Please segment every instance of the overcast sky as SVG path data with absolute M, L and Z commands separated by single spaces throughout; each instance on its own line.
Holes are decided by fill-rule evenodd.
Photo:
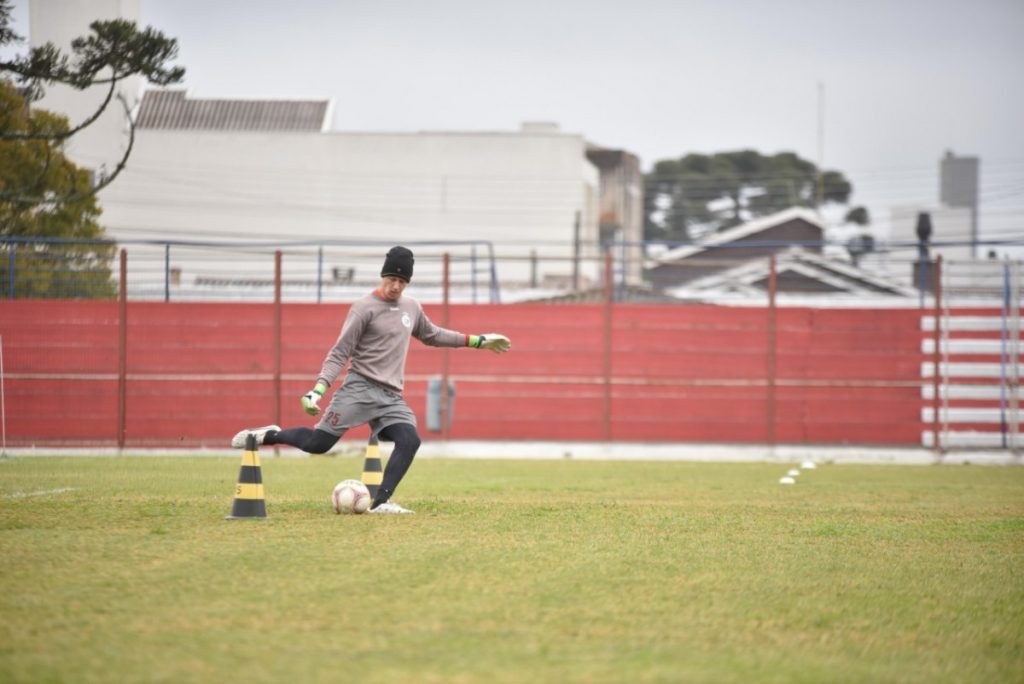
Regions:
M 189 92 L 196 97 L 255 97 L 334 98 L 336 131 L 516 130 L 522 121 L 551 121 L 598 144 L 636 153 L 647 170 L 654 161 L 686 154 L 752 148 L 764 153 L 793 150 L 803 157 L 843 172 L 855 183 L 854 203 L 867 203 L 875 215 L 886 207 L 938 201 L 938 162 L 946 150 L 982 158 L 982 232 L 1024 236 L 1024 0 L 442 0 L 142 0 L 142 22 L 178 39 Z M 15 0 L 18 28 L 27 35 L 26 0 Z

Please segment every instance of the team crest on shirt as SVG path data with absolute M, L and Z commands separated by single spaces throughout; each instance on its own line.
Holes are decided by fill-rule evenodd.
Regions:
M 403 326 L 407 328 L 411 327 L 411 320 L 409 314 L 404 311 L 401 319 Z

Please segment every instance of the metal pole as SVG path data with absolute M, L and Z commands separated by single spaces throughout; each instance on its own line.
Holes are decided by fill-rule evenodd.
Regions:
M 495 256 L 493 243 L 487 241 L 488 255 L 490 266 L 490 303 L 495 304 L 500 303 L 500 292 L 498 280 Z
M 317 304 L 321 303 L 322 299 L 323 273 L 323 245 L 319 245 L 318 250 L 317 275 Z
M 274 424 L 278 425 L 282 424 L 281 413 L 282 367 L 282 250 L 275 250 L 275 259 L 274 297 L 273 316 L 273 385 L 274 401 L 273 408 Z
M 917 286 L 919 293 L 919 308 L 924 310 L 925 302 L 925 284 L 926 280 L 925 267 L 926 262 L 922 259 L 919 259 L 917 263 L 918 268 L 917 279 Z
M 617 299 L 621 301 L 624 299 L 626 293 L 627 279 L 627 258 L 628 258 L 626 242 L 624 240 L 620 243 L 619 276 L 619 287 L 617 295 Z
M 164 267 L 165 285 L 165 302 L 169 302 L 170 296 L 170 242 L 165 243 Z
M 1000 361 L 1000 423 L 1001 445 L 1004 449 L 1008 446 L 1007 441 L 1008 424 L 1007 419 L 1007 378 L 1008 356 L 1008 333 L 1010 298 L 1009 287 L 1009 264 L 1003 263 L 1003 290 L 1000 335 L 1000 346 L 1001 350 Z
M 471 300 L 473 304 L 477 304 L 477 247 L 474 243 L 471 247 L 471 288 L 472 298 Z
M 450 419 L 449 404 L 450 399 L 449 394 L 450 361 L 448 348 L 443 348 L 442 353 L 442 370 L 440 400 L 441 401 L 440 410 L 442 440 L 446 442 L 449 438 Z M 442 295 L 442 328 L 450 329 L 450 254 L 446 251 L 443 256 Z
M 15 299 L 15 286 L 16 278 L 15 274 L 16 266 L 16 259 L 17 243 L 12 242 L 10 246 L 9 259 L 9 267 L 8 272 L 9 274 L 8 299 Z
M 581 248 L 580 240 L 581 220 L 581 211 L 576 211 L 575 216 L 573 246 L 573 256 L 572 287 L 574 292 L 579 290 L 579 284 Z
M 0 334 L 0 430 L 2 430 L 2 443 L 0 443 L 0 458 L 6 458 L 6 435 L 7 437 L 6 426 L 5 397 L 4 372 L 3 351 L 3 338 Z
M 1009 344 L 1011 352 L 1010 379 L 1010 400 L 1009 404 L 1010 424 L 1010 434 L 1009 447 L 1016 454 L 1019 447 L 1019 399 L 1020 371 L 1019 365 L 1020 351 L 1020 316 L 1019 285 L 1020 281 L 1019 262 L 1013 262 L 1010 271 L 1010 335 Z
M 606 248 L 604 266 L 604 299 L 603 362 L 603 438 L 606 442 L 612 439 L 612 362 L 613 344 L 612 340 L 613 328 L 612 318 L 614 297 L 613 262 L 611 251 Z
M 120 257 L 119 328 L 118 371 L 118 404 L 117 445 L 119 450 L 124 449 L 126 441 L 126 420 L 127 364 L 127 348 L 128 344 L 127 325 L 127 258 L 126 249 L 121 249 Z
M 776 254 L 771 254 L 769 262 L 769 270 L 767 320 L 767 344 L 766 373 L 766 440 L 768 445 L 774 446 L 776 442 L 776 408 L 777 320 L 776 298 L 777 288 L 777 269 Z
M 941 368 L 942 336 L 943 327 L 941 318 L 942 308 L 942 285 L 941 281 L 942 273 L 942 256 L 940 255 L 935 259 L 933 277 L 933 288 L 934 304 L 933 317 L 935 322 L 933 360 L 933 443 L 933 449 L 937 457 L 942 452 L 941 438 L 941 401 L 940 397 L 942 386 Z

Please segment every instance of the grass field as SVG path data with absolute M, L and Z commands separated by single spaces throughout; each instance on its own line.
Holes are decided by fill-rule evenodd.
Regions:
M 226 458 L 31 457 L 0 460 L 0 682 L 396 682 L 1024 682 L 1024 468 L 827 465 L 801 474 L 795 486 L 779 486 L 783 465 L 643 462 L 417 460 L 395 500 L 418 511 L 414 516 L 337 516 L 328 499 L 335 481 L 360 474 L 362 462 L 355 458 L 278 458 L 262 454 L 268 520 L 228 521 L 240 461 Z

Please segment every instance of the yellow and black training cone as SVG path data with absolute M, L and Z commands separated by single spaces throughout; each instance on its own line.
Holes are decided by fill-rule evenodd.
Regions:
M 379 443 L 375 433 L 370 438 L 367 446 L 361 480 L 366 486 L 369 491 L 372 501 L 376 496 L 383 477 L 379 447 Z
M 267 517 L 260 461 L 255 439 L 255 435 L 250 433 L 247 437 L 245 451 L 243 455 L 231 515 L 226 517 L 227 520 L 246 519 L 263 519 Z

